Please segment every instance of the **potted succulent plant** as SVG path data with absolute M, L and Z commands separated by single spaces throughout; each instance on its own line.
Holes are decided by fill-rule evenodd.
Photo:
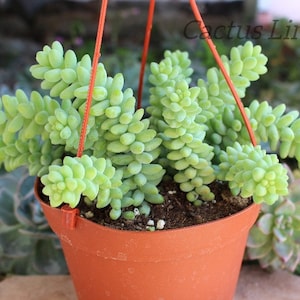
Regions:
M 124 79 L 121 73 L 110 78 L 102 62 L 98 64 L 93 90 L 89 91 L 93 60 L 86 54 L 79 60 L 72 50 L 65 51 L 59 42 L 54 42 L 51 46 L 47 45 L 36 56 L 37 64 L 29 68 L 33 77 L 42 81 L 41 88 L 50 94 L 43 96 L 35 90 L 29 97 L 19 89 L 14 96 L 3 95 L 0 104 L 0 163 L 9 171 L 25 165 L 31 174 L 37 176 L 35 190 L 51 227 L 60 239 L 79 299 L 232 299 L 234 292 L 249 230 L 257 218 L 260 206 L 252 202 L 273 204 L 280 195 L 288 194 L 288 178 L 286 170 L 279 162 L 276 155 L 270 154 L 252 142 L 234 98 L 221 72 L 216 68 L 208 69 L 206 79 L 193 79 L 188 53 L 179 51 L 166 51 L 163 59 L 158 63 L 152 62 L 150 66 L 150 104 L 145 115 L 143 107 L 136 109 L 136 102 L 132 89 L 124 89 Z M 245 110 L 257 141 L 269 142 L 272 149 L 277 150 L 282 157 L 290 156 L 299 159 L 299 121 L 297 112 L 286 112 L 283 104 L 273 109 L 268 103 L 255 101 Z M 222 56 L 222 60 L 239 96 L 243 97 L 250 83 L 266 72 L 267 59 L 261 52 L 261 47 L 248 42 L 241 46 L 232 48 L 230 57 Z M 181 213 L 179 229 L 171 225 L 171 219 L 158 217 L 178 206 Z M 205 224 L 204 211 L 216 211 L 216 215 Z M 91 105 L 87 115 L 86 99 L 90 93 Z M 82 133 L 82 124 L 86 124 L 86 132 Z M 82 135 L 85 142 L 82 150 Z

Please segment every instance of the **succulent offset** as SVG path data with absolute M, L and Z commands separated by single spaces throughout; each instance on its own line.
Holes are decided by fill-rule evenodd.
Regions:
M 108 76 L 103 64 L 99 62 L 88 123 L 84 154 L 80 157 L 76 157 L 88 90 L 92 64 L 90 56 L 85 55 L 79 61 L 72 50 L 65 51 L 59 42 L 55 42 L 50 46 L 46 46 L 36 54 L 37 64 L 30 68 L 33 77 L 41 81 L 41 88 L 49 92 L 49 96 L 41 96 L 36 90 L 28 97 L 19 89 L 14 96 L 2 96 L 0 103 L 0 163 L 9 171 L 24 165 L 28 167 L 31 175 L 40 176 L 44 187 L 43 191 L 50 199 L 51 205 L 56 207 L 66 203 L 75 208 L 82 199 L 88 204 L 94 203 L 99 209 L 109 206 L 111 219 L 117 219 L 122 215 L 131 219 L 136 208 L 147 214 L 151 205 L 164 202 L 158 187 L 165 175 L 172 176 L 186 194 L 187 200 L 197 205 L 215 198 L 209 186 L 215 180 L 228 181 L 233 195 L 252 196 L 255 202 L 272 204 L 281 196 L 288 193 L 288 175 L 275 155 L 269 155 L 259 146 L 252 146 L 241 116 L 226 82 L 218 68 L 208 69 L 206 80 L 192 78 L 193 71 L 187 52 L 167 51 L 160 63 L 150 63 L 150 104 L 145 115 L 143 108 L 136 109 L 136 101 L 131 88 L 124 89 L 124 77 L 120 73 L 112 77 Z M 298 149 L 300 141 L 299 130 L 300 123 L 297 112 L 285 112 L 284 104 L 273 109 L 265 102 L 260 103 L 255 100 L 246 110 L 258 141 L 269 142 L 272 149 L 284 157 L 291 156 L 300 159 Z M 229 58 L 221 57 L 240 97 L 244 96 L 249 85 L 267 71 L 266 66 L 267 59 L 261 52 L 261 47 L 248 42 L 242 46 L 232 48 Z
M 270 206 L 264 204 L 262 205 L 260 214 L 255 224 L 250 231 L 247 243 L 246 254 L 246 258 L 253 260 L 258 260 L 262 268 L 273 270 L 281 268 L 294 272 L 300 262 L 300 193 L 299 180 L 291 176 L 291 181 L 289 187 L 289 192 L 288 196 L 281 197 L 277 202 Z

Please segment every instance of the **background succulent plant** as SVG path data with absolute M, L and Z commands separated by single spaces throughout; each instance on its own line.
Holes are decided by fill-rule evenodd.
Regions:
M 66 274 L 68 272 L 58 238 L 54 234 L 49 227 L 40 207 L 33 194 L 33 187 L 34 177 L 28 176 L 28 171 L 24 168 L 20 168 L 10 173 L 6 173 L 1 168 L 0 175 L 0 274 L 6 274 L 10 273 L 19 274 Z
M 272 205 L 268 205 L 262 204 L 261 208 L 261 212 L 255 224 L 250 231 L 247 243 L 246 257 L 252 260 L 258 260 L 261 267 L 263 268 L 272 270 L 280 268 L 286 269 L 291 272 L 295 271 L 300 262 L 300 179 L 295 179 L 293 174 L 289 172 L 290 176 L 289 193 L 287 196 L 281 197 L 277 202 Z

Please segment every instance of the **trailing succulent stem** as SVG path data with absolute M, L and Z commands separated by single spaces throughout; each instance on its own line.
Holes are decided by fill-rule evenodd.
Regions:
M 191 77 L 190 61 L 186 53 L 177 52 L 172 53 L 166 52 L 165 57 L 159 64 L 151 63 L 151 69 L 152 73 L 149 78 L 154 87 L 150 89 L 150 106 L 147 110 L 151 115 L 151 120 L 154 127 L 160 134 L 163 140 L 162 144 L 166 158 L 166 164 L 175 170 L 174 180 L 180 184 L 181 189 L 187 193 L 187 199 L 199 205 L 202 200 L 213 200 L 214 196 L 209 189 L 209 184 L 216 179 L 228 181 L 233 195 L 240 194 L 245 197 L 253 196 L 254 201 L 258 203 L 265 202 L 270 204 L 277 200 L 279 195 L 287 194 L 287 173 L 279 163 L 275 155 L 270 156 L 258 146 L 254 148 L 249 141 L 249 135 L 245 127 L 239 110 L 223 76 L 216 68 L 212 68 L 207 71 L 207 80 L 199 79 L 196 87 L 190 87 Z M 223 55 L 222 59 L 240 97 L 243 97 L 250 82 L 258 79 L 260 75 L 265 73 L 267 59 L 261 52 L 261 47 L 252 45 L 252 43 L 248 42 L 243 46 L 232 48 L 229 59 Z M 255 133 L 260 140 L 262 130 L 268 125 L 279 128 L 275 118 L 264 125 L 254 126 Z M 255 118 L 270 112 L 262 109 L 259 115 L 255 115 L 255 111 L 248 109 L 248 113 L 252 124 L 257 125 L 258 123 Z M 293 131 L 286 128 L 292 123 L 278 122 L 288 131 Z M 270 136 L 263 141 L 271 141 L 274 146 L 274 138 Z M 282 147 L 282 139 L 278 138 L 276 146 Z
M 49 134 L 44 128 L 47 124 L 49 117 L 55 113 L 55 110 L 59 108 L 58 102 L 47 96 L 43 97 L 37 92 L 32 92 L 30 98 L 21 90 L 17 90 L 15 96 L 4 95 L 1 99 L 0 106 L 1 110 L 0 129 L 1 136 L 0 141 L 0 162 L 3 163 L 6 170 L 11 171 L 21 166 L 28 166 L 31 175 L 40 175 L 47 171 L 48 166 L 58 160 L 61 160 L 64 150 L 62 146 L 51 143 L 49 139 Z
M 92 65 L 91 59 L 87 54 L 79 60 L 72 50 L 65 51 L 59 42 L 55 42 L 50 46 L 46 46 L 36 54 L 37 63 L 30 68 L 33 77 L 41 81 L 41 88 L 48 92 L 50 96 L 42 96 L 36 91 L 28 97 L 19 89 L 14 96 L 2 96 L 0 104 L 0 162 L 9 171 L 24 165 L 29 167 L 30 174 L 40 176 L 44 186 L 43 193 L 49 196 L 51 205 L 56 206 L 67 203 L 73 208 L 83 199 L 87 204 L 102 208 L 109 206 L 111 219 L 117 219 L 122 215 L 131 217 L 135 208 L 149 214 L 150 205 L 164 202 L 158 187 L 165 175 L 172 176 L 186 194 L 187 200 L 197 205 L 215 198 L 209 187 L 215 179 L 227 181 L 234 195 L 253 196 L 254 201 L 272 203 L 287 192 L 287 179 L 286 172 L 275 157 L 267 154 L 258 146 L 252 146 L 235 101 L 220 71 L 215 68 L 209 69 L 205 80 L 192 78 L 193 69 L 187 53 L 178 51 L 173 52 L 167 51 L 160 63 L 150 63 L 150 106 L 146 109 L 150 116 L 145 116 L 143 108 L 136 109 L 136 101 L 131 88 L 124 89 L 124 77 L 120 73 L 112 77 L 108 76 L 103 63 L 98 64 L 95 84 L 85 140 L 85 149 L 82 157 L 76 157 L 85 110 Z M 258 141 L 269 142 L 273 150 L 278 149 L 282 156 L 297 156 L 300 138 L 298 133 L 299 121 L 297 112 L 286 113 L 283 106 L 272 109 L 265 103 L 254 102 L 246 110 Z M 248 42 L 242 46 L 232 48 L 229 58 L 221 57 L 240 97 L 244 97 L 247 87 L 265 73 L 267 59 L 261 52 L 261 47 Z
M 159 165 L 152 163 L 158 156 L 161 139 L 156 137 L 156 133 L 153 129 L 149 129 L 149 120 L 143 118 L 144 113 L 143 109 L 135 110 L 136 101 L 130 88 L 123 91 L 124 81 L 122 74 L 118 74 L 113 78 L 107 76 L 104 66 L 100 63 L 97 70 L 96 85 L 93 92 L 93 102 L 90 111 L 89 128 L 86 140 L 86 153 L 82 158 L 66 157 L 63 162 L 63 167 L 51 166 L 48 175 L 42 176 L 42 182 L 47 185 L 51 181 L 52 188 L 45 187 L 44 193 L 50 196 L 53 205 L 58 206 L 64 201 L 62 196 L 73 194 L 69 204 L 73 207 L 79 203 L 81 193 L 91 201 L 96 201 L 97 208 L 102 208 L 108 205 L 112 206 L 111 215 L 112 219 L 116 219 L 121 215 L 122 209 L 131 206 L 138 207 L 142 205 L 145 200 L 152 203 L 161 203 L 162 199 L 156 186 L 164 174 L 164 170 Z M 79 131 L 85 108 L 85 100 L 87 96 L 91 66 L 91 59 L 86 54 L 79 62 L 71 49 L 64 54 L 61 44 L 55 42 L 51 48 L 47 46 L 36 55 L 38 64 L 31 67 L 31 71 L 34 77 L 43 80 L 41 87 L 49 90 L 52 97 L 60 97 L 62 105 L 49 119 L 50 137 L 55 144 L 65 144 L 65 151 L 75 154 L 78 145 Z M 90 159 L 87 155 L 91 155 Z

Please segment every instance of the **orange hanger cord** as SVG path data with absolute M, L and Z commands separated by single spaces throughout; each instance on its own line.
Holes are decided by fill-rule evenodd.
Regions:
M 92 96 L 96 78 L 98 64 L 101 54 L 100 50 L 101 50 L 102 41 L 104 29 L 105 20 L 107 8 L 107 4 L 108 0 L 102 0 L 101 10 L 98 24 L 97 35 L 94 52 L 90 82 L 88 92 L 87 100 L 86 105 L 80 137 L 78 149 L 77 154 L 78 157 L 81 157 L 83 153 L 86 134 L 89 116 L 90 109 L 92 101 Z
M 155 0 L 150 0 L 149 6 L 147 23 L 146 27 L 142 57 L 140 71 L 139 77 L 138 94 L 137 104 L 137 108 L 141 108 L 142 104 L 143 83 L 146 62 L 148 54 L 149 45 L 151 34 L 152 26 L 153 22 L 153 18 L 155 6 Z
M 257 144 L 253 130 L 252 130 L 250 122 L 246 114 L 244 107 L 230 78 L 226 70 L 215 46 L 206 28 L 205 24 L 201 15 L 198 8 L 195 0 L 190 0 L 190 4 L 197 22 L 202 33 L 215 59 L 233 95 L 235 99 L 237 105 L 241 113 L 252 143 L 254 146 Z
M 85 112 L 81 131 L 79 144 L 77 154 L 78 157 L 82 156 L 84 149 L 84 145 L 88 122 L 90 109 L 92 101 L 92 95 L 95 83 L 98 63 L 101 55 L 101 47 L 103 35 L 108 0 L 102 0 L 101 10 L 98 24 L 97 35 L 93 59 L 91 76 L 90 81 Z M 207 30 L 195 0 L 190 0 L 190 4 L 197 21 L 198 21 L 199 27 L 226 81 L 235 99 L 244 121 L 251 140 L 252 144 L 256 145 L 255 136 L 243 105 L 225 68 L 213 42 Z M 142 95 L 144 71 L 148 52 L 150 37 L 152 26 L 155 4 L 155 0 L 150 0 L 148 18 L 145 35 L 144 46 L 143 50 L 140 75 L 139 79 L 138 100 L 137 107 L 140 108 Z

